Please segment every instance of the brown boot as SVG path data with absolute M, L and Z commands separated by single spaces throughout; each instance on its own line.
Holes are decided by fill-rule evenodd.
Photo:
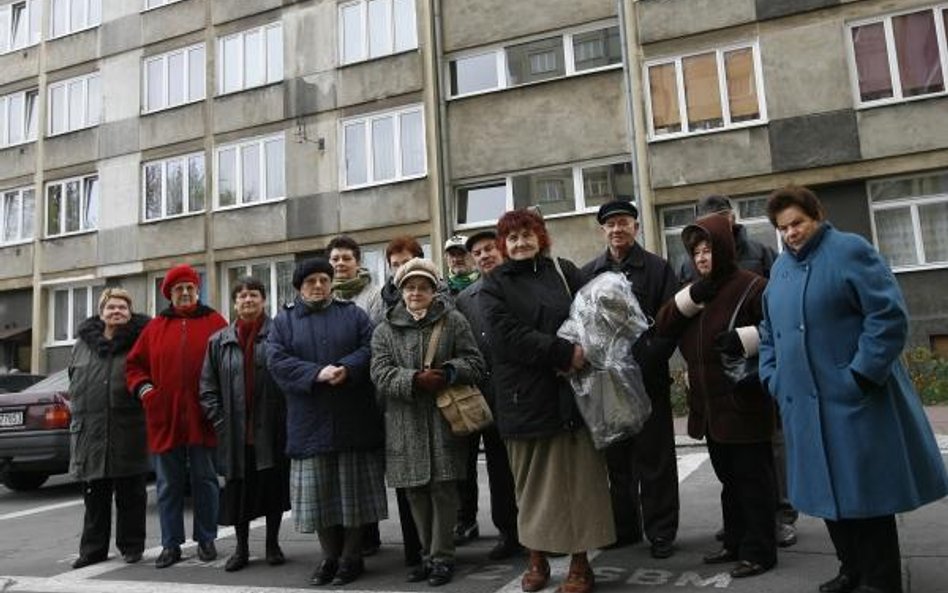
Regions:
M 594 584 L 594 574 L 589 564 L 586 552 L 575 554 L 572 555 L 568 574 L 565 580 L 556 590 L 560 593 L 589 593 L 593 590 Z
M 550 576 L 550 567 L 545 552 L 540 551 L 530 550 L 528 567 L 522 578 L 521 583 L 522 590 L 526 593 L 533 593 L 542 590 L 547 586 Z

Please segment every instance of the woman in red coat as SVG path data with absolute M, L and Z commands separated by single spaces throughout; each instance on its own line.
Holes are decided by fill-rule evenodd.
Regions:
M 209 337 L 228 324 L 222 316 L 198 301 L 199 276 L 191 266 L 182 264 L 169 270 L 162 284 L 162 292 L 172 305 L 148 323 L 128 356 L 126 367 L 126 379 L 129 390 L 141 400 L 144 408 L 149 449 L 155 456 L 158 501 L 163 549 L 155 562 L 158 569 L 170 566 L 181 559 L 180 547 L 184 540 L 183 511 L 186 481 L 189 473 L 194 503 L 193 539 L 198 543 L 198 556 L 204 562 L 216 558 L 217 515 L 219 490 L 214 462 L 216 436 L 212 425 L 204 418 L 199 402 L 199 381 Z

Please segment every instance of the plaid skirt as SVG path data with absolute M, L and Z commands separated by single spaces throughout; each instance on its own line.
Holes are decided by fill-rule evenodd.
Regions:
M 291 503 L 296 531 L 303 533 L 312 533 L 319 529 L 335 526 L 354 527 L 383 520 L 388 517 L 384 475 L 384 451 L 349 451 L 318 454 L 312 457 L 291 460 L 290 477 Z

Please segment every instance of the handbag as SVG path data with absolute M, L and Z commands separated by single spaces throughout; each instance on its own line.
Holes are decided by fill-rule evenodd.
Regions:
M 451 385 L 438 392 L 435 399 L 437 408 L 448 423 L 453 434 L 457 436 L 465 436 L 482 430 L 493 423 L 493 416 L 485 398 L 477 386 L 471 385 Z M 438 320 L 435 324 L 428 342 L 423 364 L 426 370 L 431 368 L 434 356 L 444 324 L 444 318 Z
M 747 357 L 740 355 L 721 353 L 720 356 L 723 373 L 732 386 L 751 381 L 759 380 L 758 374 L 759 356 Z M 760 278 L 755 276 L 750 282 L 739 299 L 732 314 L 727 328 L 728 332 L 733 331 L 738 313 L 749 295 L 750 291 Z

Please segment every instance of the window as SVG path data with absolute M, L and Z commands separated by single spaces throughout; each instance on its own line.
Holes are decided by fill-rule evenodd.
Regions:
M 50 0 L 50 38 L 56 38 L 86 29 L 98 26 L 101 21 L 101 0 Z
M 67 345 L 73 343 L 77 337 L 77 329 L 80 324 L 93 314 L 95 299 L 101 286 L 75 286 L 50 290 L 49 313 L 49 341 L 51 345 Z
M 150 112 L 205 99 L 205 47 L 203 43 L 195 46 L 144 59 L 143 72 L 144 82 L 143 103 L 143 112 Z
M 203 211 L 205 206 L 205 171 L 204 154 L 198 153 L 142 164 L 143 221 L 148 221 L 179 216 Z
M 101 101 L 99 75 L 95 74 L 83 76 L 51 84 L 48 89 L 48 135 L 52 136 L 97 125 L 100 121 Z
M 503 89 L 516 86 L 619 66 L 622 62 L 621 40 L 618 26 L 600 27 L 581 30 L 478 52 L 449 60 L 450 95 L 454 97 Z
M 38 91 L 34 89 L 26 91 L 0 96 L 0 148 L 17 145 L 22 143 L 35 141 L 37 136 L 37 103 Z
M 343 121 L 341 125 L 344 162 L 341 163 L 345 189 L 422 177 L 426 174 L 426 162 L 423 114 L 422 106 L 413 106 L 397 111 L 374 114 L 369 116 Z
M 871 204 L 876 244 L 882 255 L 886 257 L 893 269 L 905 269 L 916 267 L 948 264 L 948 170 L 929 174 L 873 181 L 868 183 L 868 191 Z
M 0 232 L 0 245 L 6 245 L 31 240 L 33 236 L 33 220 L 35 208 L 34 190 L 30 188 L 21 188 L 0 191 Z
M 415 0 L 357 0 L 353 2 L 346 2 L 339 5 L 339 51 L 341 64 L 348 64 L 411 50 L 417 48 L 417 31 L 415 9 Z
M 233 306 L 230 294 L 238 279 L 244 276 L 250 276 L 262 282 L 266 288 L 268 309 L 268 314 L 272 317 L 278 313 L 283 305 L 294 300 L 296 293 L 292 281 L 295 264 L 294 259 L 279 259 L 277 260 L 262 260 L 249 262 L 229 263 L 225 265 L 224 284 L 221 293 L 222 302 L 221 311 L 233 311 Z
M 223 208 L 246 205 L 285 198 L 284 136 L 259 138 L 219 147 L 217 151 L 217 208 Z
M 670 59 L 664 59 L 646 64 L 647 105 L 649 116 L 649 138 L 653 140 L 759 124 L 767 121 L 762 92 L 758 49 L 756 43 Z
M 944 6 L 893 15 L 849 25 L 850 49 L 855 71 L 854 82 L 857 103 L 862 106 L 885 104 L 945 93 L 945 77 L 948 70 L 948 42 L 946 38 L 946 24 L 948 20 L 948 6 Z
M 456 190 L 456 224 L 460 227 L 472 227 L 495 222 L 507 210 L 538 205 L 545 216 L 565 215 L 589 211 L 608 201 L 615 199 L 634 200 L 634 179 L 632 165 L 627 162 L 601 164 L 593 163 L 529 172 L 460 187 Z
M 735 208 L 735 221 L 743 226 L 749 239 L 755 240 L 778 251 L 783 250 L 778 239 L 779 235 L 770 223 L 766 214 L 767 197 L 749 197 L 730 200 Z M 686 251 L 681 239 L 681 233 L 685 226 L 693 223 L 695 219 L 695 204 L 664 208 L 661 213 L 662 227 L 662 236 L 665 257 L 669 261 L 676 273 L 690 260 L 690 256 Z
M 97 174 L 88 176 L 52 182 L 46 184 L 46 237 L 52 237 L 72 234 L 96 229 L 99 204 L 99 186 Z
M 283 80 L 283 56 L 282 23 L 277 23 L 244 31 L 218 39 L 218 94 L 224 94 L 273 83 Z
M 144 6 L 143 11 L 153 9 L 180 1 L 181 0 L 144 0 Z
M 38 43 L 40 34 L 39 22 L 41 6 L 37 0 L 24 0 L 0 7 L 0 54 L 21 49 Z

